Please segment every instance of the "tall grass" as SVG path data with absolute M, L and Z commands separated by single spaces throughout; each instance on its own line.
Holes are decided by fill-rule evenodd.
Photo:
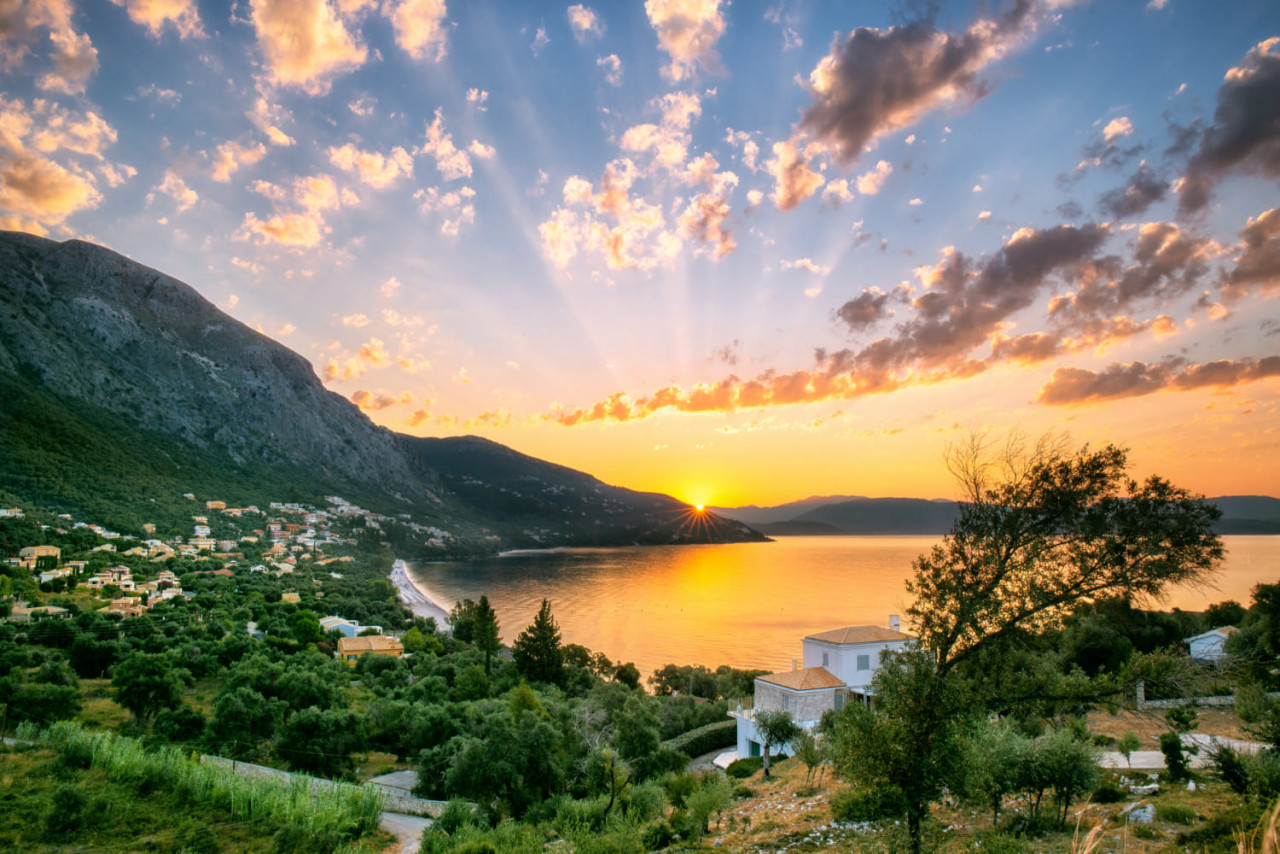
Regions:
M 1280 834 L 1276 828 L 1280 819 L 1280 801 L 1279 799 L 1269 813 L 1264 817 L 1259 826 L 1251 833 L 1240 832 L 1237 837 L 1237 846 L 1238 854 L 1280 854 Z
M 108 732 L 88 731 L 73 722 L 59 722 L 41 731 L 34 740 L 55 750 L 65 762 L 98 768 L 110 776 L 146 788 L 171 792 L 187 803 L 222 809 L 241 821 L 264 821 L 289 837 L 284 847 L 310 851 L 331 851 L 362 836 L 378 827 L 382 806 L 381 794 L 371 788 L 338 784 L 321 786 L 297 776 L 287 780 L 278 776 L 245 777 L 225 766 L 202 762 L 172 746 L 147 751 L 138 740 Z

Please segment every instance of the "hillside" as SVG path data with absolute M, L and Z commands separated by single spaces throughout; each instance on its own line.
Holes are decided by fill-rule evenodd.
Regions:
M 886 534 L 912 535 L 943 534 L 948 532 L 958 513 L 956 502 L 941 499 L 873 498 L 829 496 L 769 507 L 716 508 L 716 513 L 754 525 L 763 534 L 771 536 L 820 536 Z M 1223 516 L 1213 527 L 1219 534 L 1280 534 L 1280 499 L 1267 496 L 1220 496 L 1206 499 L 1223 510 Z
M 128 531 L 185 511 L 179 497 L 185 492 L 242 504 L 284 500 L 315 501 L 334 494 L 389 515 L 408 514 L 419 524 L 447 530 L 461 552 L 488 552 L 513 547 L 760 540 L 764 537 L 746 526 L 699 514 L 675 499 L 606 486 L 588 475 L 528 457 L 494 443 L 468 438 L 432 440 L 406 436 L 375 425 L 353 403 L 325 388 L 305 358 L 225 314 L 186 284 L 94 244 L 78 241 L 60 243 L 15 232 L 0 232 L 0 389 L 7 404 L 0 413 L 0 503 L 27 502 L 81 512 Z

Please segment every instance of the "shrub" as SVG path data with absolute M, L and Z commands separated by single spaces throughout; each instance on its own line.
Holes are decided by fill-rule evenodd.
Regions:
M 976 832 L 974 838 L 976 850 L 985 854 L 1022 854 L 1026 848 L 1024 840 L 1012 835 L 993 829 Z
M 50 809 L 45 818 L 46 829 L 51 836 L 57 836 L 80 825 L 81 813 L 86 803 L 85 795 L 73 785 L 64 784 L 55 791 Z
M 1177 824 L 1190 825 L 1196 821 L 1197 815 L 1194 809 L 1188 806 L 1179 804 L 1157 804 L 1156 815 L 1162 820 Z
M 738 799 L 745 799 L 755 797 L 758 795 L 758 790 L 745 785 L 739 785 L 734 788 L 733 793 L 734 797 Z
M 1249 778 L 1249 793 L 1265 801 L 1271 801 L 1280 795 L 1280 754 L 1274 751 L 1261 751 L 1248 759 L 1246 766 Z
M 837 821 L 848 822 L 857 822 L 876 821 L 897 815 L 900 811 L 896 802 L 891 796 L 880 790 L 860 789 L 850 789 L 831 796 L 830 803 L 833 816 Z
M 1180 737 L 1175 733 L 1161 733 L 1159 740 L 1160 748 L 1165 757 L 1167 770 L 1169 778 L 1174 781 L 1182 781 L 1190 779 L 1190 774 L 1188 758 L 1184 751 Z
M 653 782 L 648 782 L 632 786 L 629 795 L 629 800 L 626 806 L 626 814 L 630 819 L 641 822 L 660 817 L 664 815 L 669 805 L 669 800 L 665 791 L 661 786 Z
M 1247 766 L 1239 753 L 1228 745 L 1221 743 L 1216 743 L 1210 748 L 1209 755 L 1210 762 L 1224 782 L 1237 794 L 1243 795 L 1248 792 L 1250 779 Z
M 1236 851 L 1236 837 L 1241 828 L 1251 828 L 1256 826 L 1262 815 L 1262 809 L 1254 803 L 1247 803 L 1226 812 L 1210 818 L 1200 827 L 1179 833 L 1176 839 L 1177 845 L 1199 852 L 1208 852 L 1212 854 Z
M 1131 831 L 1136 838 L 1147 840 L 1156 839 L 1160 837 L 1160 832 L 1150 825 L 1146 824 L 1135 824 L 1131 826 Z
M 1095 789 L 1091 798 L 1094 803 L 1103 804 L 1111 804 L 1118 803 L 1126 799 L 1127 795 L 1112 782 L 1108 781 L 1102 784 Z
M 688 796 L 699 788 L 700 781 L 697 775 L 686 772 L 678 774 L 672 774 L 663 781 L 663 785 L 672 805 L 682 809 Z
M 675 831 L 669 821 L 663 819 L 646 826 L 643 831 L 641 839 L 646 850 L 653 851 L 664 849 L 670 846 L 675 838 Z
M 736 741 L 736 720 L 728 719 L 723 721 L 718 721 L 689 731 L 664 742 L 663 745 L 693 757 L 718 749 L 732 747 Z
M 731 777 L 737 779 L 746 779 L 762 769 L 763 765 L 763 761 L 762 757 L 750 757 L 737 759 L 726 768 L 726 774 Z
M 1246 723 L 1253 724 L 1258 722 L 1262 717 L 1268 705 L 1268 701 L 1263 688 L 1255 684 L 1251 684 L 1240 687 L 1235 693 L 1234 709 L 1239 718 Z
M 481 825 L 481 819 L 476 813 L 474 806 L 464 800 L 455 798 L 448 802 L 435 823 L 438 828 L 451 836 L 464 826 L 477 826 Z

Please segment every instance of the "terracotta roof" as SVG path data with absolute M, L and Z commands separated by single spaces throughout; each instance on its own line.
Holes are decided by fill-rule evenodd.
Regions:
M 913 639 L 911 635 L 878 626 L 852 626 L 807 636 L 805 640 L 814 640 L 837 644 L 852 644 L 908 640 Z
M 370 636 L 339 639 L 338 646 L 340 654 L 347 654 L 390 650 L 395 651 L 402 651 L 401 643 L 397 638 L 377 635 Z
M 846 684 L 823 667 L 819 666 L 796 670 L 779 672 L 765 676 L 759 677 L 760 681 L 766 682 L 797 691 L 826 689 L 844 687 Z

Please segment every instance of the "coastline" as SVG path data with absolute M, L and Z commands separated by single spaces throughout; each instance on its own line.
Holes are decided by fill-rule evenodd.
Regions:
M 418 616 L 434 618 L 441 629 L 449 630 L 448 610 L 442 607 L 428 591 L 411 578 L 407 570 L 407 563 L 400 558 L 394 562 L 392 571 L 389 577 L 397 589 L 400 600 Z

